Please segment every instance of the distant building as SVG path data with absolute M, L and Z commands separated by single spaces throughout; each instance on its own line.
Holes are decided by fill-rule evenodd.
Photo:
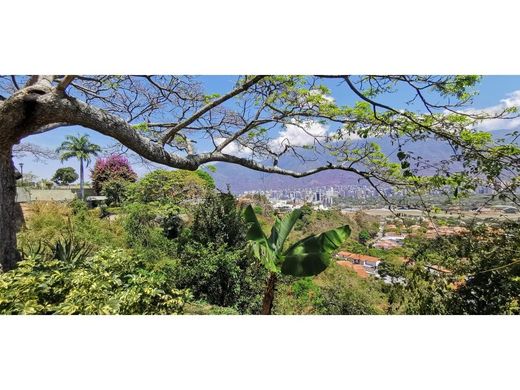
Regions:
M 354 264 L 352 262 L 345 260 L 339 260 L 341 261 L 337 261 L 337 264 L 343 267 L 351 269 L 360 277 L 363 278 L 368 278 L 369 274 L 362 265 Z
M 336 255 L 337 258 L 342 259 L 349 261 L 354 265 L 358 265 L 364 268 L 367 273 L 373 275 L 377 274 L 377 269 L 381 261 L 379 258 L 371 256 L 342 251 Z

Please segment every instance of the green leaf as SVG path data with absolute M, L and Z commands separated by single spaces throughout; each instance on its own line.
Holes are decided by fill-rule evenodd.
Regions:
M 274 250 L 281 252 L 284 244 L 289 234 L 293 228 L 297 220 L 301 218 L 302 212 L 299 208 L 286 215 L 283 220 L 276 218 L 275 224 L 273 225 L 269 239 L 269 243 Z
M 286 251 L 281 268 L 283 274 L 295 276 L 311 276 L 316 275 L 325 270 L 330 263 L 331 253 L 340 247 L 345 240 L 350 236 L 351 230 L 349 226 L 345 226 L 325 232 L 317 236 L 314 235 L 306 238 L 296 243 Z
M 263 231 L 252 206 L 248 205 L 244 211 L 244 217 L 249 226 L 246 236 L 246 239 L 250 241 L 253 254 L 270 272 L 278 272 L 276 265 L 276 254 L 269 242 Z

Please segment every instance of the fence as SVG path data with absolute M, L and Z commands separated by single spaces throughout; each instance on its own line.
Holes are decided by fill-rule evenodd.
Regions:
M 79 197 L 80 190 L 76 188 L 68 189 L 70 188 L 56 189 L 52 189 L 48 190 L 44 189 L 34 189 L 21 187 L 17 187 L 16 202 L 19 203 L 25 203 L 35 201 L 70 201 L 74 199 Z M 95 194 L 94 190 L 90 188 L 85 188 L 85 197 L 90 196 Z

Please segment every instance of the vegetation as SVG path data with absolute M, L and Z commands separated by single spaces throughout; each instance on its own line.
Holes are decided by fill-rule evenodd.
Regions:
M 331 259 L 331 253 L 340 247 L 344 240 L 349 236 L 351 231 L 349 226 L 344 226 L 316 235 L 312 235 L 294 243 L 285 251 L 284 244 L 298 219 L 302 217 L 302 211 L 298 209 L 290 213 L 281 220 L 276 218 L 269 237 L 265 235 L 252 207 L 248 206 L 244 214 L 249 226 L 246 238 L 251 242 L 252 251 L 254 255 L 270 273 L 262 305 L 262 314 L 270 314 L 273 306 L 276 280 L 279 273 L 294 276 L 305 276 L 316 275 L 323 271 L 329 264 Z
M 99 146 L 90 142 L 87 134 L 79 136 L 66 135 L 66 140 L 58 147 L 57 152 L 60 156 L 61 162 L 74 158 L 78 159 L 80 163 L 80 191 L 81 199 L 84 199 L 84 162 L 88 166 L 91 160 L 91 156 L 95 156 L 102 150 Z
M 61 168 L 57 169 L 51 180 L 58 185 L 62 186 L 63 185 L 67 185 L 71 184 L 77 180 L 79 176 L 78 175 L 74 169 L 75 168 L 69 167 L 63 167 L 65 168 Z
M 456 232 L 448 229 L 461 226 L 455 216 L 437 219 L 434 212 L 469 199 L 481 187 L 492 191 L 492 199 L 518 204 L 518 131 L 498 140 L 479 127 L 483 121 L 518 117 L 518 108 L 507 105 L 481 112 L 470 107 L 479 76 L 241 76 L 228 95 L 205 95 L 195 78 L 161 76 L 15 76 L 3 79 L 0 121 L 2 136 L 0 166 L 0 313 L 87 314 L 182 313 L 185 308 L 194 313 L 365 314 L 519 314 L 519 224 L 490 221 L 480 224 L 467 224 Z M 219 193 L 209 172 L 211 162 L 233 163 L 262 172 L 300 177 L 331 169 L 349 172 L 374 189 L 385 204 L 402 205 L 408 201 L 418 202 L 429 219 L 395 218 L 392 224 L 380 224 L 379 219 L 360 212 L 347 216 L 336 210 L 316 210 L 311 202 L 286 215 L 278 215 L 264 195 L 253 195 L 238 202 L 231 193 Z M 81 198 L 70 203 L 36 202 L 24 207 L 25 222 L 21 224 L 15 199 L 17 174 L 12 161 L 13 146 L 29 135 L 51 130 L 60 124 L 80 125 L 113 137 L 145 159 L 174 169 L 157 169 L 138 180 L 127 159 L 117 154 L 97 160 L 91 175 L 95 192 L 107 196 L 107 204 L 90 210 L 84 202 L 84 166 L 102 150 L 85 135 L 68 137 L 57 150 L 62 161 L 78 158 Z M 414 153 L 411 144 L 430 140 L 443 143 L 452 151 L 439 163 Z M 339 249 L 377 257 L 382 263 L 377 270 L 359 260 L 335 263 L 332 258 Z M 331 78 L 358 100 L 341 106 L 328 87 Z M 389 242 L 373 247 L 380 233 L 410 234 L 404 243 Z M 61 186 L 78 178 L 72 168 L 61 168 L 52 179 Z M 303 170 L 287 169 L 287 153 L 299 159 Z M 375 139 L 383 137 L 394 146 L 388 155 Z M 381 185 L 392 185 L 399 195 L 388 199 Z M 33 179 L 30 185 L 51 188 L 52 182 Z M 430 223 L 447 234 L 430 234 Z M 309 141 L 297 144 L 293 130 Z M 396 108 L 383 103 L 402 100 Z M 326 129 L 323 134 L 312 129 L 318 125 Z M 310 160 L 317 162 L 312 169 L 304 164 Z
M 151 267 L 147 261 L 123 250 L 105 249 L 88 258 L 76 258 L 69 261 L 37 255 L 27 256 L 16 269 L 0 276 L 0 312 L 6 314 L 181 314 L 185 301 L 189 299 L 189 291 L 176 289 L 172 282 L 171 270 L 168 266 L 158 267 Z
M 68 204 L 55 202 L 34 202 L 26 210 L 26 223 L 18 237 L 23 260 L 16 269 L 0 275 L 0 313 L 25 314 L 255 314 L 263 313 L 292 314 L 519 314 L 520 276 L 518 253 L 519 223 L 482 224 L 469 227 L 465 234 L 441 237 L 426 241 L 421 235 L 407 240 L 404 247 L 388 251 L 372 248 L 363 239 L 365 230 L 371 238 L 376 230 L 372 218 L 359 214 L 352 218 L 306 208 L 288 214 L 280 220 L 269 213 L 257 215 L 253 206 L 244 207 L 230 194 L 213 191 L 204 185 L 204 197 L 187 202 L 173 201 L 183 184 L 174 191 L 148 191 L 158 187 L 156 180 L 145 177 L 133 185 L 154 196 L 151 202 L 135 202 L 130 196 L 121 200 L 121 207 L 108 209 L 113 218 L 101 217 L 99 210 L 89 210 L 85 202 L 78 199 Z M 380 278 L 362 278 L 351 269 L 342 267 L 331 261 L 331 253 L 339 248 L 384 259 L 379 269 Z M 348 236 L 351 229 L 346 226 L 319 234 L 322 229 L 340 221 L 348 221 L 358 233 L 357 237 Z M 413 220 L 402 220 L 403 228 L 417 223 Z M 190 192 L 194 187 L 192 178 L 186 182 Z M 264 233 L 272 225 L 269 237 Z
M 105 158 L 101 158 L 97 159 L 91 174 L 92 180 L 92 186 L 97 194 L 102 194 L 105 189 L 106 193 L 105 185 L 108 183 L 112 183 L 111 187 L 108 191 L 109 194 L 113 195 L 117 198 L 119 198 L 118 194 L 114 192 L 118 185 L 124 188 L 124 183 L 136 182 L 137 175 L 131 167 L 129 161 L 125 156 L 117 155 L 111 155 Z M 113 182 L 120 183 L 115 185 L 114 186 Z

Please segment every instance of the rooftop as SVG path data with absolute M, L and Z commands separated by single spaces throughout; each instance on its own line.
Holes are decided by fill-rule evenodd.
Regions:
M 354 264 L 349 261 L 337 261 L 337 264 L 343 267 L 349 268 L 353 270 L 356 274 L 362 278 L 368 278 L 369 274 L 368 273 L 362 265 Z
M 337 254 L 338 258 L 339 257 L 362 261 L 375 262 L 380 261 L 380 259 L 376 257 L 365 255 L 359 254 L 343 251 L 342 251 Z

